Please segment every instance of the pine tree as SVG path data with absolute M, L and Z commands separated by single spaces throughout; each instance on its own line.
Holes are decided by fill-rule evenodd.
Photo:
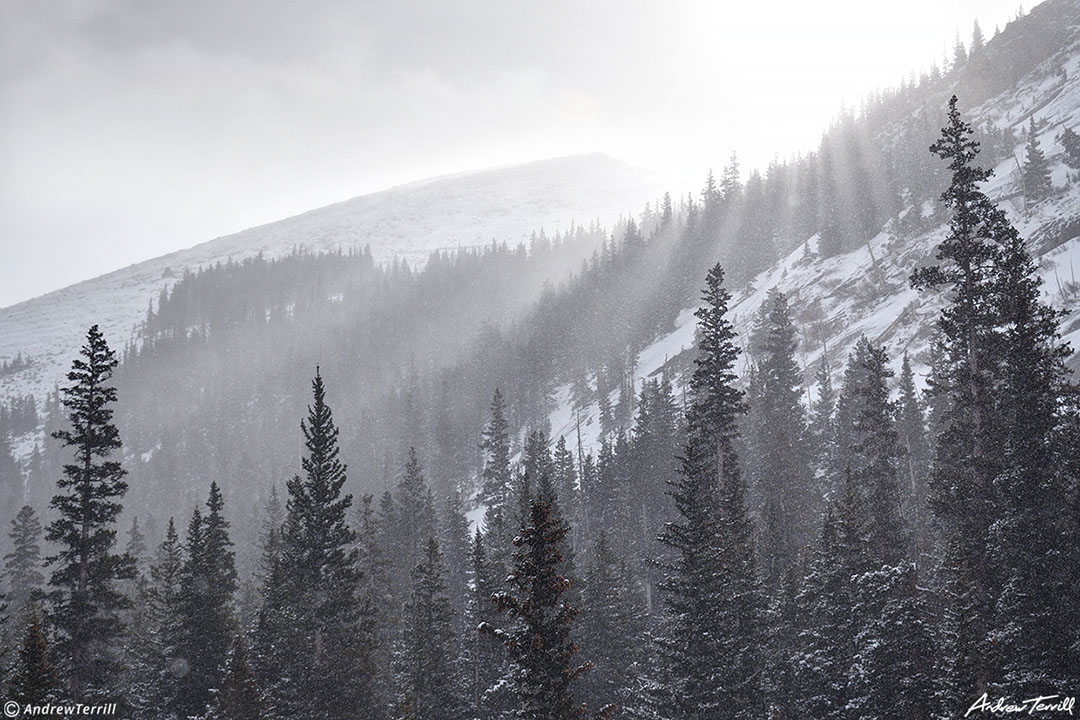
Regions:
M 339 460 L 338 431 L 325 398 L 325 388 L 318 369 L 312 383 L 313 403 L 309 406 L 307 422 L 300 422 L 307 452 L 302 461 L 305 477 L 295 476 L 288 481 L 287 513 L 282 536 L 281 557 L 275 572 L 268 578 L 257 632 L 260 662 L 259 675 L 265 678 L 273 712 L 286 716 L 324 720 L 380 715 L 372 687 L 374 670 L 370 652 L 372 641 L 372 611 L 364 602 L 355 533 L 345 523 L 352 496 L 341 492 L 346 479 L 346 466 Z
M 839 489 L 837 500 L 827 508 L 821 538 L 796 600 L 799 614 L 797 652 L 793 660 L 793 679 L 797 716 L 836 720 L 850 717 L 847 707 L 851 695 L 849 679 L 855 654 L 855 638 L 861 624 L 853 615 L 858 597 L 853 580 L 871 567 L 866 551 L 868 532 L 864 506 L 859 490 L 849 472 Z
M 572 622 L 579 612 L 563 598 L 570 585 L 570 580 L 556 572 L 562 558 L 559 548 L 570 528 L 554 522 L 551 504 L 533 498 L 527 523 L 515 541 L 514 568 L 507 580 L 510 590 L 496 593 L 493 597 L 496 607 L 513 618 L 513 625 L 507 629 L 497 629 L 488 624 L 481 625 L 482 631 L 494 634 L 505 646 L 514 667 L 510 682 L 519 702 L 516 717 L 522 720 L 571 720 L 585 716 L 585 707 L 575 702 L 570 684 L 589 667 L 585 665 L 572 665 L 578 648 L 570 638 Z
M 836 396 L 833 388 L 830 368 L 827 353 L 823 352 L 818 370 L 815 376 L 817 387 L 817 397 L 812 409 L 810 428 L 813 454 L 816 468 L 823 470 L 829 468 L 833 453 L 832 443 L 835 435 L 833 416 L 836 408 Z
M 888 367 L 884 348 L 874 348 L 863 335 L 858 341 L 850 359 L 839 404 L 846 411 L 837 415 L 850 425 L 841 429 L 850 448 L 845 472 L 850 471 L 864 495 L 871 517 L 869 528 L 869 551 L 874 560 L 894 565 L 907 555 L 908 539 L 902 516 L 898 470 L 900 447 L 894 421 L 895 409 L 890 401 L 887 380 L 893 373 Z
M 512 701 L 501 679 L 507 672 L 505 656 L 490 633 L 482 633 L 477 630 L 482 625 L 493 628 L 498 625 L 497 612 L 491 599 L 498 585 L 486 557 L 486 544 L 478 528 L 471 546 L 470 561 L 470 593 L 465 612 L 465 633 L 463 637 L 460 666 L 464 682 L 467 714 L 469 718 L 501 717 L 512 709 Z
M 461 624 L 462 615 L 468 593 L 467 584 L 470 548 L 469 523 L 464 513 L 461 495 L 455 491 L 446 498 L 442 522 L 439 523 L 440 547 L 445 549 L 444 555 L 446 564 L 448 593 L 454 613 L 454 625 L 455 635 L 460 639 L 464 630 Z
M 654 599 L 657 563 L 664 564 L 669 560 L 664 548 L 655 542 L 665 524 L 674 521 L 674 511 L 667 497 L 668 486 L 679 476 L 678 456 L 683 443 L 681 422 L 670 382 L 664 379 L 643 382 L 638 414 L 631 437 L 629 467 L 630 477 L 628 533 L 630 537 L 625 551 L 637 574 L 645 593 L 646 605 L 650 614 L 658 611 L 660 603 Z
M 1065 128 L 1060 136 L 1060 140 L 1065 152 L 1064 159 L 1067 166 L 1073 169 L 1080 169 L 1080 135 L 1070 128 Z
M 886 565 L 879 569 L 856 577 L 858 600 L 852 614 L 864 621 L 855 639 L 853 694 L 849 707 L 857 709 L 864 716 L 873 716 L 880 713 L 880 697 L 892 698 L 890 712 L 897 717 L 926 718 L 936 715 L 934 703 L 935 674 L 933 661 L 935 654 L 929 615 L 916 581 L 916 571 L 909 563 L 894 566 Z
M 54 699 L 59 687 L 56 669 L 49 660 L 45 636 L 36 613 L 31 613 L 18 654 L 18 658 L 8 685 L 7 699 L 23 705 L 43 705 Z
M 146 546 L 145 537 L 139 526 L 138 517 L 133 515 L 131 526 L 127 532 L 128 539 L 125 548 L 125 552 L 134 562 L 138 573 L 142 573 L 145 569 L 144 567 L 146 559 Z
M 12 453 L 11 446 L 10 434 L 6 423 L 0 423 L 0 501 L 6 506 L 17 505 L 22 500 L 23 492 L 23 483 L 22 472 L 18 462 Z
M 435 530 L 434 515 L 430 493 L 416 448 L 409 447 L 405 465 L 397 487 L 396 558 L 398 570 L 401 576 L 398 586 L 407 589 L 409 575 L 421 556 L 426 538 L 434 534 Z
M 975 58 L 979 56 L 985 47 L 985 40 L 978 20 L 974 20 L 971 44 L 970 57 Z
M 205 517 L 196 507 L 189 525 L 185 560 L 182 570 L 178 600 L 179 620 L 176 654 L 186 663 L 187 672 L 180 678 L 175 706 L 181 717 L 202 714 L 212 701 L 212 688 L 216 687 L 223 673 L 229 647 L 229 638 L 235 623 L 232 601 L 238 584 L 234 554 L 228 532 L 229 523 L 224 519 L 224 501 L 216 482 L 211 482 Z
M 1074 554 L 1063 548 L 1063 521 L 1046 513 L 1067 496 L 1069 482 L 1061 429 L 1069 424 L 1062 411 L 1076 387 L 1067 381 L 1064 362 L 1069 350 L 1059 342 L 1057 314 L 1041 302 L 1038 277 L 1025 244 L 1002 212 L 975 185 L 990 175 L 973 164 L 978 150 L 969 125 L 961 120 L 954 97 L 950 104 L 950 124 L 932 150 L 952 163 L 953 183 L 943 196 L 953 210 L 950 233 L 937 252 L 944 265 L 919 271 L 912 278 L 917 286 L 945 285 L 953 292 L 940 320 L 942 358 L 932 394 L 946 399 L 931 477 L 932 506 L 945 528 L 950 588 L 969 587 L 949 594 L 947 647 L 952 653 L 950 676 L 981 689 L 1038 692 L 1053 685 L 1075 658 L 1075 634 L 1050 631 L 1058 614 L 1053 589 L 1033 592 L 1034 568 L 1051 557 L 1057 573 L 1071 574 Z M 1076 591 L 1059 585 L 1068 598 Z
M 999 323 L 1000 372 L 999 389 L 995 396 L 1002 421 L 1002 469 L 993 480 L 996 519 L 990 528 L 988 553 L 995 563 L 990 572 L 998 592 L 991 637 L 999 645 L 1002 662 L 1000 687 L 1022 687 L 1038 693 L 1066 680 L 1075 660 L 1080 659 L 1080 629 L 1062 632 L 1054 597 L 1078 597 L 1073 583 L 1065 579 L 1080 569 L 1076 549 L 1063 542 L 1068 527 L 1057 508 L 1067 507 L 1070 478 L 1066 434 L 1072 425 L 1061 410 L 1078 391 L 1065 364 L 1072 350 L 1060 340 L 1059 323 L 1061 314 L 1043 302 L 1037 265 L 1028 252 L 1026 244 L 998 208 L 990 213 L 994 236 L 1001 248 L 996 276 Z M 1058 570 L 1048 581 L 1038 567 L 1049 559 Z
M 723 270 L 718 264 L 708 273 L 703 306 L 698 309 L 698 355 L 690 382 L 692 401 L 688 414 L 688 439 L 682 459 L 682 471 L 670 493 L 682 521 L 668 524 L 660 538 L 674 556 L 663 585 L 669 618 L 661 651 L 673 684 L 670 690 L 673 715 L 689 719 L 712 717 L 721 708 L 732 717 L 757 717 L 764 711 L 761 692 L 760 629 L 761 600 L 754 567 L 752 529 L 745 507 L 744 490 L 735 450 L 738 417 L 746 410 L 742 393 L 737 387 L 734 363 L 738 353 L 734 331 L 726 316 L 730 296 L 723 287 Z
M 29 601 L 40 589 L 44 581 L 44 577 L 40 570 L 40 543 L 42 528 L 37 515 L 31 506 L 25 504 L 12 520 L 9 536 L 13 550 L 4 556 L 4 570 L 0 576 L 7 580 L 8 586 L 7 601 L 13 614 L 20 615 Z
M 797 343 L 786 297 L 774 288 L 768 294 L 762 306 L 760 320 L 753 337 L 755 363 L 750 385 L 748 450 L 751 485 L 761 498 L 760 516 L 762 521 L 759 549 L 765 586 L 774 593 L 778 590 L 782 579 L 792 568 L 799 550 L 811 541 L 813 523 L 820 500 L 813 488 L 809 446 L 804 409 L 800 399 L 802 380 L 794 355 Z
M 582 696 L 590 699 L 596 705 L 613 703 L 625 708 L 632 700 L 629 692 L 639 674 L 643 672 L 646 657 L 641 642 L 645 631 L 644 610 L 640 589 L 635 586 L 625 563 L 608 544 L 606 535 L 602 531 L 593 546 L 581 592 L 583 613 L 580 628 L 581 656 L 593 666 L 582 678 L 580 685 Z
M 916 391 L 913 374 L 908 355 L 904 354 L 899 384 L 899 398 L 896 417 L 896 427 L 903 456 L 900 467 L 904 515 L 913 534 L 914 552 L 918 567 L 925 567 L 932 540 L 931 536 L 929 512 L 927 505 L 927 479 L 930 469 L 930 445 L 927 437 L 923 405 Z
M 454 612 L 448 596 L 442 557 L 437 541 L 433 537 L 429 537 L 420 560 L 413 569 L 411 594 L 405 610 L 405 624 L 397 666 L 401 691 L 411 704 L 413 717 L 417 720 L 456 720 L 462 717 L 461 690 L 458 686 L 456 673 L 456 638 L 453 627 Z
M 262 698 L 254 673 L 247 659 L 247 653 L 242 634 L 237 634 L 233 640 L 219 692 L 215 696 L 214 706 L 207 716 L 208 720 L 261 720 L 264 716 Z
M 490 528 L 492 524 L 490 520 L 499 512 L 505 517 L 509 510 L 510 495 L 512 487 L 510 472 L 510 440 L 505 405 L 502 393 L 496 387 L 491 406 L 491 419 L 483 433 L 481 447 L 486 456 L 479 497 L 479 501 L 485 508 L 485 525 Z
M 116 399 L 116 389 L 107 384 L 118 361 L 95 324 L 88 332 L 87 340 L 67 377 L 70 385 L 61 390 L 71 429 L 57 431 L 54 436 L 74 450 L 74 462 L 63 465 L 64 476 L 56 482 L 60 493 L 53 497 L 50 505 L 59 515 L 47 528 L 46 540 L 58 545 L 58 552 L 45 561 L 54 568 L 49 581 L 49 620 L 58 633 L 55 649 L 63 675 L 67 678 L 71 699 L 77 701 L 103 696 L 115 701 L 115 679 L 119 668 L 112 652 L 124 629 L 118 613 L 128 602 L 116 589 L 116 581 L 134 577 L 134 564 L 130 558 L 112 552 L 116 539 L 115 523 L 122 509 L 120 501 L 128 488 L 120 462 L 109 458 L 122 447 L 117 429 L 112 423 L 112 404 Z
M 1024 196 L 1031 203 L 1036 203 L 1048 197 L 1052 190 L 1052 185 L 1049 165 L 1044 154 L 1041 149 L 1036 129 L 1034 116 L 1032 116 L 1027 134 L 1027 142 L 1025 148 L 1025 161 L 1022 172 Z
M 184 567 L 184 548 L 175 527 L 174 519 L 170 518 L 164 539 L 158 547 L 149 569 L 149 580 L 138 583 L 132 628 L 127 641 L 127 661 L 125 666 L 127 701 L 133 717 L 148 720 L 160 717 L 163 711 L 175 707 L 179 678 L 186 669 L 186 662 L 177 652 L 180 639 L 180 604 L 182 575 Z

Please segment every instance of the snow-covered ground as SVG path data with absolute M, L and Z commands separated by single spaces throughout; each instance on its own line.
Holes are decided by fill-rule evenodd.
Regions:
M 912 269 L 932 263 L 935 250 L 948 231 L 943 225 L 912 239 L 899 239 L 883 231 L 852 252 L 824 259 L 817 254 L 817 236 L 811 237 L 773 267 L 755 277 L 747 287 L 732 289 L 731 317 L 745 346 L 754 318 L 771 287 L 786 293 L 799 333 L 798 359 L 805 371 L 807 400 L 817 397 L 812 382 L 823 353 L 827 351 L 834 387 L 838 387 L 849 353 L 861 335 L 886 348 L 893 368 L 898 376 L 904 353 L 910 356 L 917 383 L 925 386 L 930 333 L 946 299 L 939 293 L 916 293 L 907 281 Z M 1064 127 L 1080 127 L 1080 53 L 1054 66 L 1037 69 L 1039 77 L 1020 83 L 1021 90 L 964 114 L 978 125 L 991 121 L 998 127 L 1012 127 L 1019 141 L 1024 141 L 1031 114 L 1050 123 L 1039 134 L 1041 148 L 1051 161 L 1053 181 L 1058 193 L 1025 213 L 1021 198 L 1016 197 L 1016 161 L 1010 158 L 999 164 L 984 190 L 1005 209 L 1037 258 L 1045 296 L 1052 305 L 1066 312 L 1061 324 L 1063 339 L 1080 352 L 1080 236 L 1051 239 L 1064 218 L 1080 219 L 1080 184 L 1069 183 L 1058 137 Z M 690 307 L 679 314 L 675 329 L 641 351 L 635 373 L 635 388 L 639 392 L 644 379 L 657 375 L 669 359 L 693 348 L 696 319 Z M 562 436 L 576 441 L 579 426 L 583 447 L 595 450 L 599 445 L 600 431 L 598 402 L 578 414 L 571 412 L 569 385 L 556 389 L 557 408 L 549 416 L 552 440 Z M 1015 157 L 1023 159 L 1023 142 L 1017 142 Z M 741 357 L 743 372 L 749 366 L 746 352 Z M 685 378 L 672 377 L 678 389 Z
M 261 253 L 268 257 L 283 256 L 299 246 L 315 251 L 370 247 L 377 263 L 399 258 L 418 265 L 434 250 L 476 246 L 496 240 L 516 244 L 543 227 L 549 235 L 598 220 L 609 227 L 620 217 L 639 212 L 647 202 L 655 204 L 666 188 L 660 177 L 605 155 L 596 153 L 424 180 L 339 203 L 211 241 L 126 268 L 0 310 L 0 360 L 11 360 L 18 353 L 32 358 L 32 367 L 0 378 L 0 400 L 15 395 L 32 394 L 40 398 L 62 380 L 90 325 L 99 324 L 111 346 L 118 349 L 137 336 L 137 327 L 163 287 L 171 286 L 184 272 L 231 259 L 238 260 Z

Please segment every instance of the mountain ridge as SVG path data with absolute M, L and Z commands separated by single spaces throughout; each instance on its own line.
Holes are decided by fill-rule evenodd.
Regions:
M 660 196 L 664 189 L 657 175 L 602 153 L 594 152 L 426 178 L 352 198 L 207 241 L 107 273 L 0 309 L 0 358 L 29 357 L 33 364 L 16 375 L 0 377 L 0 398 L 31 393 L 40 399 L 61 379 L 89 324 L 99 324 L 114 348 L 136 339 L 148 305 L 187 271 L 262 254 L 269 259 L 299 248 L 315 251 L 369 247 L 376 262 L 406 261 L 414 267 L 423 263 L 431 252 L 505 241 L 512 245 L 527 241 L 530 233 L 546 228 L 549 232 L 599 220 L 609 224 Z

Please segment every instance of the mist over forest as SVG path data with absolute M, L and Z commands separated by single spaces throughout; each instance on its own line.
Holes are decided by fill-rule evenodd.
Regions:
M 105 292 L 85 289 L 78 346 L 49 337 L 33 348 L 0 344 L 0 658 L 1 696 L 23 706 L 87 704 L 121 717 L 436 720 L 614 718 L 950 718 L 1040 696 L 1031 714 L 1069 711 L 1080 674 L 1080 368 L 1073 346 L 1080 342 L 1080 3 L 1048 0 L 991 34 L 975 26 L 943 62 L 840 111 L 812 152 L 749 169 L 731 154 L 694 191 L 667 190 L 609 225 L 591 217 L 413 257 L 376 256 L 370 243 L 308 242 L 326 216 L 302 215 L 249 238 L 279 238 L 277 249 L 244 253 L 241 235 L 199 265 L 156 262 L 139 324 L 122 330 Z M 593 155 L 519 171 L 538 187 L 616 172 L 611 157 Z M 0 325 L 29 338 L 48 297 L 0 311 Z M 466 205 L 480 175 L 460 177 L 457 198 Z M 51 377 L 58 354 L 67 374 Z

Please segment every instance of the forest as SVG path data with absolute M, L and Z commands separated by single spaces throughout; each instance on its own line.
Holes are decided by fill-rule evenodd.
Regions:
M 980 186 L 991 174 L 979 164 L 979 141 L 952 97 L 932 152 L 947 173 L 939 204 L 949 226 L 930 263 L 911 270 L 911 286 L 948 295 L 933 332 L 929 386 L 920 392 L 906 356 L 895 378 L 885 349 L 864 336 L 845 360 L 839 387 L 825 357 L 809 405 L 796 355 L 797 314 L 781 291 L 769 291 L 748 338 L 739 338 L 729 316 L 731 275 L 745 281 L 750 267 L 695 263 L 701 254 L 677 251 L 735 195 L 735 186 L 707 183 L 703 203 L 665 201 L 641 223 L 627 222 L 619 246 L 598 230 L 576 230 L 599 246 L 562 288 L 542 290 L 543 327 L 525 327 L 531 315 L 506 303 L 521 352 L 491 329 L 491 362 L 477 363 L 466 346 L 441 369 L 499 367 L 496 373 L 448 374 L 433 392 L 444 404 L 432 421 L 395 387 L 357 389 L 378 376 L 370 367 L 328 370 L 365 356 L 364 339 L 401 323 L 379 312 L 437 302 L 436 278 L 461 273 L 509 288 L 564 239 L 537 238 L 533 253 L 499 246 L 430 263 L 420 284 L 407 267 L 376 268 L 363 252 L 219 266 L 185 279 L 148 311 L 145 342 L 115 352 L 95 325 L 46 410 L 54 458 L 35 451 L 36 473 L 55 476 L 49 499 L 35 495 L 11 520 L 2 607 L 6 698 L 22 705 L 116 703 L 121 717 L 439 720 L 613 718 L 942 718 L 962 715 L 983 695 L 1018 699 L 1074 693 L 1080 659 L 1080 391 L 1070 372 L 1058 311 L 1046 304 L 1028 244 Z M 251 431 L 269 397 L 206 351 L 217 343 L 244 344 L 254 319 L 263 332 L 304 352 L 244 356 L 251 362 L 313 360 L 288 407 L 300 435 L 276 436 Z M 619 384 L 633 347 L 673 321 L 687 293 L 688 276 L 699 292 L 695 349 L 639 388 Z M 126 460 L 142 426 L 117 423 L 135 405 L 146 420 L 189 412 L 200 435 L 156 458 L 158 483 L 182 482 L 165 501 Z M 596 452 L 543 426 L 545 396 L 556 375 L 602 398 L 605 429 Z M 158 372 L 144 359 L 181 351 L 207 364 L 206 382 L 138 398 L 120 392 L 135 374 Z M 652 252 L 668 261 L 651 314 L 629 313 L 618 292 L 631 286 Z M 350 352 L 319 358 L 320 339 L 293 332 L 308 311 L 355 343 Z M 258 511 L 250 515 L 237 465 L 280 463 Z M 347 412 L 398 405 L 379 446 L 356 441 L 368 418 Z M 462 304 L 446 303 L 447 317 L 407 328 L 419 335 L 452 327 Z M 229 275 L 246 283 L 247 304 L 212 295 Z M 223 467 L 220 453 L 191 454 L 225 435 L 239 452 Z M 23 401 L 4 410 L 8 422 L 36 422 L 37 406 Z M 612 326 L 604 339 L 583 331 L 582 306 Z M 490 287 L 448 282 L 446 291 L 485 297 Z M 395 335 L 400 351 L 382 361 L 399 367 L 410 351 L 409 336 Z M 198 493 L 189 516 L 170 513 L 182 493 Z M 482 407 L 478 433 L 445 417 L 473 416 Z M 588 363 L 618 347 L 588 385 Z M 350 476 L 381 474 L 381 493 Z M 290 285 L 290 267 L 320 283 Z M 752 364 L 744 383 L 737 368 L 745 348 Z M 473 483 L 460 482 L 474 458 L 481 469 Z M 1031 153 L 1025 177 L 1043 174 Z M 363 293 L 393 301 L 363 304 Z M 248 433 L 266 445 L 243 448 Z M 297 448 L 301 466 L 282 460 Z

